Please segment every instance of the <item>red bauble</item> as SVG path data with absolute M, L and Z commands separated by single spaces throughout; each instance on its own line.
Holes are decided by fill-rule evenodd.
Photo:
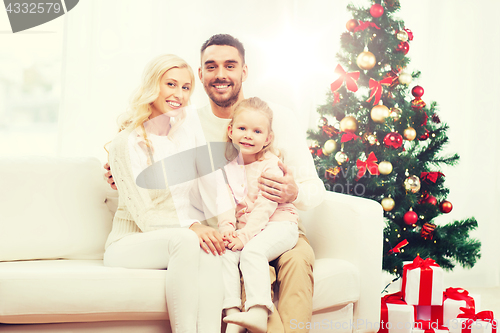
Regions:
M 404 222 L 408 225 L 412 225 L 416 223 L 418 220 L 418 215 L 413 211 L 409 211 L 405 213 L 403 217 Z
M 372 17 L 377 18 L 381 17 L 383 15 L 384 11 L 384 9 L 382 5 L 378 4 L 374 4 L 370 9 L 370 13 Z
M 323 148 L 318 148 L 316 152 L 316 156 L 321 157 L 324 155 L 322 149 Z
M 429 137 L 429 132 L 426 128 L 425 131 L 425 133 L 418 138 L 420 141 L 424 141 L 428 139 Z
M 423 96 L 424 92 L 424 91 L 423 87 L 416 85 L 418 86 L 413 87 L 412 91 L 412 95 L 417 98 L 421 98 Z
M 446 213 L 452 212 L 451 211 L 453 207 L 452 203 L 448 201 L 444 201 L 440 203 L 439 207 L 441 212 Z
M 354 29 L 359 26 L 359 24 L 358 20 L 352 19 L 351 19 L 347 21 L 346 25 L 346 29 L 351 32 L 354 32 Z
M 437 199 L 433 196 L 429 196 L 424 200 L 423 199 L 422 203 L 427 204 L 437 205 Z
M 395 51 L 402 52 L 406 55 L 409 51 L 409 46 L 408 42 L 405 42 L 401 41 L 398 45 Z
M 392 133 L 389 133 L 385 136 L 383 141 L 386 146 L 391 147 L 395 149 L 397 149 L 401 147 L 403 143 L 403 139 L 401 135 L 399 133 L 395 132 L 390 132 Z

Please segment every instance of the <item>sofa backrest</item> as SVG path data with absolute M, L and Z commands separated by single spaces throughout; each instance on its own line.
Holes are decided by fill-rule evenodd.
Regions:
M 102 259 L 105 241 L 111 229 L 112 216 L 106 204 L 106 192 L 109 187 L 103 178 L 103 169 L 98 159 L 91 158 L 27 157 L 25 158 L 0 158 L 0 261 L 39 259 Z

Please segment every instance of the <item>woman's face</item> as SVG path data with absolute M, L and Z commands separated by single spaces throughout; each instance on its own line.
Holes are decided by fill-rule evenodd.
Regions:
M 191 88 L 192 84 L 191 80 L 191 76 L 187 68 L 173 68 L 164 73 L 160 81 L 160 91 L 159 95 L 152 105 L 152 111 L 151 118 L 164 114 L 170 117 L 174 117 L 179 113 L 181 109 L 187 105 L 191 92 Z

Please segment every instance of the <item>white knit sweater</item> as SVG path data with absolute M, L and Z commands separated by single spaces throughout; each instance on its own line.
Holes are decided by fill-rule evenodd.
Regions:
M 148 168 L 148 152 L 138 131 L 132 129 L 128 129 L 120 132 L 111 143 L 109 149 L 109 162 L 118 191 L 119 197 L 118 207 L 114 217 L 112 229 L 106 243 L 106 248 L 114 242 L 130 234 L 149 231 L 169 227 L 189 226 L 195 219 L 199 219 L 192 207 L 190 201 L 190 195 L 195 179 L 175 185 L 168 185 L 166 174 L 161 172 L 159 179 L 156 183 L 160 189 L 143 188 L 137 185 L 136 181 L 137 177 L 144 169 Z M 153 157 L 156 164 L 160 164 L 159 170 L 170 168 L 165 162 L 165 158 L 201 145 L 205 144 L 202 131 L 195 111 L 188 110 L 186 119 L 173 135 L 172 139 L 148 133 L 148 138 L 151 142 L 153 149 Z M 195 172 L 194 161 L 183 161 L 183 169 Z

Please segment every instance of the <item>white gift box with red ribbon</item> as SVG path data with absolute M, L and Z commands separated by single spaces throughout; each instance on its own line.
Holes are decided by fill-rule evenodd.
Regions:
M 442 305 L 443 299 L 443 269 L 437 265 L 434 260 L 428 258 L 424 260 L 417 256 L 412 263 L 404 265 L 403 270 L 402 291 L 404 300 L 410 305 Z
M 497 331 L 498 323 L 494 316 L 492 311 L 483 311 L 475 313 L 474 309 L 468 308 L 462 308 L 463 313 L 458 316 L 458 318 L 454 319 L 449 322 L 448 327 L 450 333 L 496 333 Z

